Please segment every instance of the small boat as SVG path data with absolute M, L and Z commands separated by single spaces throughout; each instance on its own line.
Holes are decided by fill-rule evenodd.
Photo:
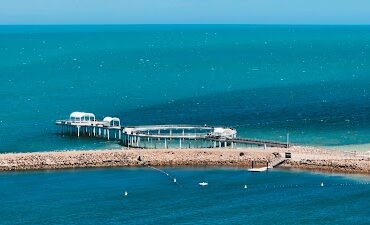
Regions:
M 271 168 L 266 167 L 262 167 L 260 168 L 252 168 L 247 170 L 250 172 L 261 172 L 266 171 Z
M 198 183 L 200 186 L 207 186 L 209 184 L 206 182 L 202 182 Z

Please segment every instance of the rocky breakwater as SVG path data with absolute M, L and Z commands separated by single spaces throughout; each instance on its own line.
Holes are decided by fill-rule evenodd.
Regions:
M 251 168 L 253 163 L 254 167 L 263 167 L 272 162 L 278 157 L 285 156 L 286 151 L 291 153 L 291 158 L 286 159 L 279 167 L 290 169 L 299 169 L 332 172 L 370 174 L 370 155 L 363 153 L 352 154 L 337 150 L 326 150 L 314 147 L 295 146 L 288 149 L 272 148 L 265 149 L 261 148 L 225 149 L 133 149 L 111 150 L 74 151 L 52 152 L 14 153 L 0 154 L 0 171 L 27 170 L 57 169 L 70 168 L 116 167 L 139 167 L 143 166 L 178 167 L 223 167 L 238 167 Z
M 363 152 L 346 152 L 338 150 L 326 150 L 318 148 L 312 147 L 295 147 L 291 150 L 293 153 L 291 159 L 286 160 L 282 167 L 285 168 L 289 168 L 309 170 L 328 172 L 353 173 L 366 174 L 370 174 L 370 154 Z
M 272 160 L 274 156 L 271 152 L 251 149 L 175 149 L 171 150 L 167 149 L 142 149 L 126 150 L 73 151 L 53 152 L 16 153 L 0 154 L 0 171 L 27 170 L 57 169 L 70 168 L 82 168 L 105 167 L 134 167 L 151 165 L 152 166 L 224 166 L 247 167 L 251 167 L 252 161 L 256 167 L 266 166 L 267 162 Z

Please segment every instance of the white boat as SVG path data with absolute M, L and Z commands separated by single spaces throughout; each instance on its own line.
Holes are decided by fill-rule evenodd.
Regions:
M 262 167 L 260 168 L 252 168 L 247 170 L 250 172 L 263 172 L 269 170 L 267 169 L 271 169 L 267 167 Z
M 207 186 L 209 184 L 206 182 L 202 182 L 198 183 L 200 186 Z

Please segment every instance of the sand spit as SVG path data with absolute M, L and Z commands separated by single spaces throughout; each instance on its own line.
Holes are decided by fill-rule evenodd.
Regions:
M 265 166 L 275 160 L 278 152 L 282 156 L 287 152 L 291 152 L 292 158 L 287 160 L 278 167 L 284 168 L 305 169 L 332 172 L 370 174 L 370 155 L 364 153 L 358 154 L 332 150 L 326 150 L 318 148 L 296 146 L 288 149 L 271 148 L 215 149 L 133 149 L 111 150 L 74 151 L 52 152 L 12 153 L 0 154 L 0 171 L 29 170 L 61 169 L 68 168 L 118 167 L 138 167 L 150 165 L 152 166 L 189 167 L 236 167 L 251 168 L 253 163 L 255 167 L 260 167 Z

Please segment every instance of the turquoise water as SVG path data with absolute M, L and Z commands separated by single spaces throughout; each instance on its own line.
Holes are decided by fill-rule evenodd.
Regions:
M 140 26 L 0 26 L 0 152 L 15 152 L 52 150 L 118 148 L 118 144 L 95 139 L 64 137 L 55 135 L 54 120 L 67 118 L 71 111 L 91 111 L 101 118 L 105 116 L 120 116 L 124 125 L 183 123 L 233 126 L 238 129 L 239 136 L 283 140 L 289 131 L 293 143 L 333 146 L 370 143 L 370 50 L 370 26 L 255 26 L 233 25 L 144 25 Z M 370 187 L 366 178 L 283 171 L 254 174 L 235 169 L 165 169 L 178 180 L 178 186 L 158 171 L 147 169 L 92 169 L 34 172 L 0 173 L 0 224 L 194 224 L 370 224 L 368 213 Z M 206 180 L 211 185 L 201 188 L 196 184 Z M 125 190 L 130 194 L 126 197 L 121 196 Z
M 370 224 L 368 212 L 370 197 L 370 180 L 361 177 L 353 178 L 336 175 L 324 175 L 301 172 L 276 171 L 265 173 L 249 173 L 244 170 L 232 169 L 165 169 L 168 173 L 177 178 L 177 185 L 169 178 L 156 170 L 144 169 L 99 169 L 32 172 L 0 173 L 0 185 L 1 199 L 0 212 L 1 224 L 149 224 L 275 224 Z M 206 181 L 210 184 L 204 188 L 197 184 L 202 181 Z M 122 196 L 125 191 L 129 192 L 127 196 Z M 319 185 L 324 182 L 324 188 Z
M 54 120 L 67 118 L 71 111 L 92 111 L 100 118 L 108 115 L 119 116 L 124 124 L 189 123 L 232 126 L 237 128 L 240 136 L 284 140 L 288 131 L 293 142 L 302 144 L 327 145 L 369 144 L 370 130 L 370 75 L 370 26 L 259 26 L 237 25 L 134 25 L 128 26 L 0 26 L 0 152 L 41 151 L 45 150 L 70 149 L 115 148 L 116 144 L 102 141 L 61 137 L 55 135 Z

